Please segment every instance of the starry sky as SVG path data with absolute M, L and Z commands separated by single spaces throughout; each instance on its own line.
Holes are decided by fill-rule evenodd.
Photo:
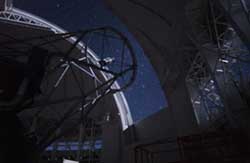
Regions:
M 14 6 L 39 16 L 69 31 L 75 31 L 80 29 L 84 29 L 96 27 L 109 26 L 113 26 L 127 36 L 131 42 L 135 50 L 137 56 L 138 64 L 138 72 L 136 80 L 132 86 L 125 91 L 125 95 L 129 104 L 134 121 L 138 121 L 158 111 L 164 107 L 168 105 L 158 80 L 154 71 L 148 60 L 144 55 L 143 51 L 135 39 L 127 29 L 125 25 L 116 17 L 109 11 L 102 0 L 44 0 L 40 1 L 30 0 L 14 0 Z

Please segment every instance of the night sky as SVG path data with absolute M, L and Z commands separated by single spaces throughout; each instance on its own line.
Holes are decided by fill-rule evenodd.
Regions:
M 138 71 L 137 78 L 135 82 L 130 88 L 125 91 L 125 95 L 129 104 L 134 121 L 138 121 L 155 112 L 161 109 L 167 105 L 165 98 L 156 75 L 147 59 L 144 55 L 144 53 L 136 41 L 126 28 L 106 7 L 104 3 L 100 0 L 44 0 L 40 1 L 30 0 L 14 0 L 14 6 L 39 16 L 69 31 L 75 31 L 80 29 L 84 29 L 96 27 L 108 26 L 112 26 L 116 28 L 121 31 L 129 38 L 133 45 L 137 55 L 138 65 Z

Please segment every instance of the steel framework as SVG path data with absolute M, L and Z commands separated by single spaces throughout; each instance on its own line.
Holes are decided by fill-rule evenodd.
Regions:
M 192 62 L 186 79 L 197 120 L 200 125 L 206 128 L 211 127 L 219 128 L 229 126 L 238 128 L 243 125 L 244 127 L 246 122 L 239 122 L 242 118 L 242 114 L 249 116 L 247 102 L 240 94 L 239 88 L 243 78 L 245 78 L 249 75 L 250 63 L 250 58 L 248 45 L 243 42 L 239 34 L 232 24 L 231 20 L 217 1 L 210 0 L 205 2 L 206 9 L 193 10 L 189 10 L 187 14 L 193 27 L 193 34 L 189 35 L 191 40 L 195 46 L 196 52 L 195 57 L 191 56 L 190 55 Z M 249 17 L 246 1 L 223 1 L 222 4 L 227 3 L 230 8 L 230 12 L 244 12 Z M 207 11 L 206 16 L 200 11 Z M 243 92 L 250 91 L 245 88 Z
M 21 15 L 18 13 L 14 13 L 16 12 L 5 10 L 7 11 L 1 11 L 0 14 L 0 20 L 9 21 L 17 23 L 21 23 L 23 24 L 30 25 L 38 27 L 43 27 L 48 28 L 48 26 L 27 16 L 28 15 Z
M 96 124 L 93 120 L 89 120 L 88 126 L 83 128 L 80 125 L 80 130 L 81 134 L 79 136 L 79 141 L 75 141 L 72 137 L 63 137 L 62 139 L 58 140 L 48 147 L 47 148 L 43 154 L 43 159 L 45 159 L 45 161 L 58 162 L 62 162 L 62 158 L 73 160 L 77 160 L 80 162 L 100 162 L 101 160 L 102 145 L 101 134 L 101 126 Z
M 109 95 L 115 94 L 127 88 L 133 83 L 136 73 L 136 58 L 133 49 L 128 40 L 122 33 L 111 27 L 100 28 L 80 31 L 78 32 L 55 34 L 22 39 L 14 38 L 6 34 L 1 34 L 2 37 L 7 38 L 7 41 L 1 42 L 0 47 L 2 54 L 0 60 L 13 60 L 26 66 L 24 78 L 18 89 L 16 97 L 10 101 L 1 100 L 0 106 L 1 110 L 16 111 L 26 122 L 28 128 L 26 136 L 38 146 L 40 151 L 44 150 L 51 144 L 76 128 L 76 126 L 80 126 L 79 137 L 79 142 L 83 142 L 83 136 L 85 128 L 88 124 L 88 117 L 91 112 L 96 106 L 100 100 Z M 43 65 L 37 69 L 44 71 L 42 75 L 36 76 L 36 71 L 35 67 L 40 64 Z M 100 54 L 99 58 L 95 58 L 91 53 L 90 47 Z M 69 38 L 73 38 L 70 43 L 66 48 L 60 46 L 65 44 Z M 29 89 L 38 90 L 31 94 L 26 94 Z M 34 89 L 34 85 L 40 77 L 39 85 Z M 79 160 L 82 153 L 78 153 Z M 38 59 L 42 57 L 47 59 L 43 60 Z M 2 94 L 6 91 L 2 89 Z M 92 139 L 96 136 L 92 134 Z M 25 117 L 31 113 L 31 116 Z M 84 46 L 82 42 L 86 42 Z M 35 75 L 35 78 L 30 77 Z
M 6 0 L 6 5 L 5 10 L 1 12 L 2 15 L 0 19 L 1 22 L 5 22 L 13 24 L 19 24 L 26 26 L 28 25 L 29 28 L 39 28 L 39 29 L 52 31 L 57 34 L 62 34 L 69 33 L 60 27 L 37 16 L 19 9 L 12 6 L 12 0 Z M 121 91 L 120 93 L 117 93 L 113 94 L 116 104 L 118 108 L 123 128 L 123 130 L 127 128 L 129 126 L 133 124 L 133 121 L 131 115 L 130 110 L 124 95 Z M 99 59 L 98 58 L 94 52 L 89 48 L 88 47 L 88 52 L 93 61 L 97 61 Z M 73 45 L 76 40 L 76 37 L 66 37 L 66 40 L 72 43 Z M 78 47 L 80 49 L 85 47 L 84 43 L 80 41 L 77 45 L 77 49 Z M 118 88 L 120 87 L 118 83 L 114 81 L 114 87 Z M 44 104 L 38 104 L 40 106 Z

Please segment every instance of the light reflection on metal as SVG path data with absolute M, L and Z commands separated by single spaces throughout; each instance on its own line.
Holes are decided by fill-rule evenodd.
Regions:
M 10 21 L 14 22 L 18 24 L 24 24 L 31 25 L 30 28 L 34 27 L 45 28 L 52 31 L 57 34 L 59 34 L 68 33 L 65 30 L 50 22 L 32 14 L 16 8 L 11 6 L 12 5 L 11 1 L 7 1 L 11 3 L 10 4 L 6 11 L 3 11 L 2 14 L 3 14 L 1 18 L 4 21 Z M 129 107 L 125 98 L 125 97 L 122 92 L 113 95 L 119 111 L 120 112 L 123 129 L 125 129 L 129 126 L 133 124 L 133 122 L 129 108 Z M 87 51 L 89 55 L 87 59 L 86 57 L 79 58 L 79 61 L 86 60 L 89 62 L 92 62 L 98 64 L 99 60 L 99 59 L 93 51 L 89 48 L 84 48 L 86 47 L 83 42 L 79 42 L 77 46 L 77 48 L 81 49 L 82 54 L 83 53 Z M 66 34 L 61 36 L 73 44 L 76 40 L 76 38 Z M 18 15 L 14 17 L 12 18 L 14 19 L 9 19 L 8 14 L 6 16 L 5 13 L 8 13 L 12 15 Z M 120 88 L 120 87 L 117 82 L 114 82 L 113 86 L 112 87 L 116 88 Z M 19 17 L 24 17 L 25 21 L 22 20 L 24 19 L 16 19 Z M 90 68 L 91 73 L 93 74 L 93 70 L 94 69 Z M 104 74 L 102 73 L 102 75 L 106 75 Z M 97 91 L 96 94 L 98 94 Z
M 32 48 L 33 46 L 45 49 L 52 50 L 49 63 L 46 68 L 46 72 L 41 85 L 41 89 L 42 95 L 35 97 L 34 102 L 28 105 L 25 101 L 20 107 L 24 109 L 19 111 L 24 112 L 28 109 L 35 109 L 31 127 L 29 131 L 26 135 L 35 136 L 40 147 L 44 149 L 49 145 L 70 131 L 63 128 L 63 124 L 71 119 L 76 117 L 80 112 L 84 112 L 86 118 L 91 111 L 103 97 L 109 94 L 113 96 L 119 112 L 123 129 L 125 129 L 133 123 L 130 113 L 128 105 L 122 92 L 119 92 L 130 86 L 135 79 L 136 71 L 136 58 L 133 49 L 128 40 L 125 36 L 114 28 L 108 27 L 93 29 L 77 32 L 75 34 L 67 33 L 54 25 L 32 15 L 14 8 L 10 11 L 4 11 L 21 16 L 25 16 L 33 21 L 19 22 L 24 20 L 15 16 L 13 20 L 7 20 L 12 17 L 4 17 L 5 20 L 14 21 L 17 23 L 27 24 L 38 27 L 49 29 L 57 33 L 48 37 L 48 41 L 45 35 L 42 41 L 41 36 L 34 38 L 27 38 L 23 40 L 14 39 L 11 46 L 15 47 L 15 40 L 17 44 L 25 44 L 25 46 Z M 98 58 L 90 49 L 89 45 L 85 45 L 84 43 L 92 33 L 99 34 L 103 34 L 104 32 L 114 36 L 121 41 L 122 45 L 126 50 L 116 50 L 116 54 L 109 51 L 108 56 Z M 51 49 L 46 46 L 51 43 L 56 44 L 62 40 L 70 42 L 72 46 L 68 53 L 55 51 L 55 49 Z M 39 119 L 45 114 L 52 115 L 56 114 L 52 123 L 48 122 L 48 128 L 44 131 L 43 135 L 39 135 Z M 73 89 L 77 89 L 79 93 L 71 99 L 65 93 L 66 87 L 70 87 L 75 83 Z M 87 89 L 83 89 L 84 80 L 90 80 L 92 85 Z M 54 100 L 55 94 L 59 94 L 64 98 L 61 98 Z M 21 60 L 27 56 L 16 56 L 17 60 Z M 110 115 L 106 117 L 106 121 L 110 121 L 111 119 Z M 118 68 L 112 68 L 113 65 L 118 65 Z M 105 63 L 103 64 L 99 64 L 102 59 Z M 56 107 L 63 108 L 59 111 Z M 67 79 L 71 83 L 66 84 Z M 93 50 L 98 47 L 91 47 Z M 77 122 L 72 127 L 77 126 Z M 105 35 L 104 39 L 108 39 Z M 35 43 L 39 41 L 39 45 Z M 0 45 L 2 49 L 5 47 Z M 120 51 L 124 52 L 119 54 Z M 118 84 L 118 79 L 120 83 Z

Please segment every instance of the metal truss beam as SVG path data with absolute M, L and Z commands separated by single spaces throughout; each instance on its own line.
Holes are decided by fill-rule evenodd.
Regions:
M 16 13 L 11 10 L 6 10 L 4 11 L 0 11 L 0 20 L 5 21 L 6 21 L 22 24 L 29 25 L 37 27 L 45 28 L 49 28 L 50 27 L 45 24 L 34 19 L 33 18 L 26 15 L 21 15 L 20 13 Z

